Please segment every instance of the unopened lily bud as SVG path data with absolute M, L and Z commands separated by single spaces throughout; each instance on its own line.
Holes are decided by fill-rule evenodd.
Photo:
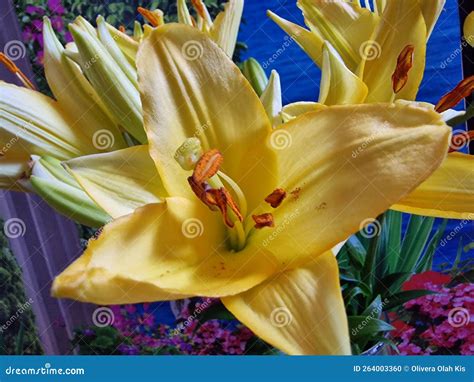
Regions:
M 202 155 L 203 152 L 200 140 L 196 137 L 192 137 L 185 140 L 185 141 L 178 149 L 175 154 L 174 158 L 184 170 L 188 171 L 193 170 L 196 164 Z
M 105 225 L 112 218 L 104 211 L 82 190 L 77 182 L 62 166 L 60 161 L 52 157 L 44 156 L 45 157 L 32 156 L 30 163 L 30 175 L 27 181 L 33 190 L 45 200 L 52 207 L 60 213 L 79 223 L 92 227 L 99 227 Z
M 244 75 L 250 83 L 257 94 L 261 96 L 266 87 L 268 83 L 268 78 L 264 70 L 260 64 L 254 58 L 250 58 L 244 62 L 242 71 Z

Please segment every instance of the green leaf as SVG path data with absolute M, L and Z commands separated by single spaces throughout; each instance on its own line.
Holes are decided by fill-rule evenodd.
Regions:
M 397 263 L 400 256 L 401 245 L 402 229 L 402 213 L 395 211 L 390 210 L 385 213 L 385 222 L 384 226 L 386 227 L 383 231 L 387 237 L 386 243 L 386 252 L 385 254 L 387 266 L 387 271 L 393 273 Z
M 415 272 L 417 262 L 422 257 L 423 251 L 429 238 L 435 218 L 412 215 L 405 234 L 401 251 L 401 255 L 395 272 Z
M 365 316 L 371 315 L 371 316 L 375 313 L 373 312 L 378 312 L 376 317 L 380 317 L 381 311 L 382 313 L 383 307 L 382 300 L 380 295 L 379 294 L 363 312 L 362 315 Z
M 381 232 L 378 232 L 378 234 L 371 238 L 362 271 L 362 278 L 363 282 L 367 284 L 370 289 L 373 285 L 375 277 L 375 262 L 379 244 L 381 239 Z M 382 228 L 384 217 L 384 215 L 380 215 L 372 224 Z
M 364 247 L 358 238 L 354 235 L 349 238 L 344 246 L 347 250 L 349 258 L 353 266 L 357 269 L 361 270 L 363 266 L 367 253 L 366 249 Z
M 412 274 L 411 272 L 396 272 L 398 273 L 393 273 L 386 276 L 380 280 L 377 280 L 376 284 L 374 288 L 374 293 L 379 294 L 383 296 L 387 294 L 393 295 L 399 291 L 399 287 L 404 282 L 409 279 Z
M 422 258 L 417 264 L 416 273 L 421 273 L 432 269 L 432 264 L 435 253 L 440 244 L 441 239 L 444 234 L 448 220 L 444 218 L 441 224 L 427 246 L 426 252 Z
M 394 327 L 382 320 L 374 318 L 370 316 L 349 316 L 348 319 L 351 337 L 351 338 L 355 339 L 363 337 L 371 337 L 375 335 L 380 332 L 390 331 L 394 329 Z

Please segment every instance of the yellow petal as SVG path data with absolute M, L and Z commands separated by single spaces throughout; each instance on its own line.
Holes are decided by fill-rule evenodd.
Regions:
M 139 43 L 132 38 L 126 34 L 120 31 L 111 25 L 106 23 L 107 28 L 113 37 L 115 41 L 119 46 L 121 50 L 131 64 L 135 64 L 136 57 L 138 50 Z
M 282 112 L 282 117 L 284 124 L 299 116 L 303 114 L 308 112 L 315 111 L 324 110 L 327 106 L 319 103 L 302 101 L 301 102 L 297 102 L 289 104 L 283 107 Z
M 250 238 L 251 244 L 273 251 L 283 267 L 287 266 L 290 262 L 296 266 L 308 256 L 325 252 L 361 228 L 365 219 L 374 218 L 407 195 L 428 177 L 441 164 L 448 150 L 451 130 L 442 120 L 439 114 L 423 107 L 395 104 L 366 104 L 353 106 L 332 106 L 315 113 L 306 113 L 275 130 L 270 139 L 270 143 L 278 153 L 280 180 L 278 186 L 287 192 L 287 197 L 279 207 L 272 210 L 276 227 L 256 230 Z M 265 212 L 270 212 L 267 204 Z
M 387 2 L 382 19 L 370 41 L 373 51 L 377 54 L 371 55 L 367 54 L 359 69 L 363 76 L 363 80 L 369 88 L 367 102 L 390 102 L 393 96 L 392 83 L 392 76 L 396 67 L 398 56 L 407 45 L 414 45 L 414 59 L 413 66 L 408 74 L 408 81 L 404 88 L 397 94 L 397 99 L 415 100 L 423 75 L 425 66 L 426 44 L 426 27 L 422 12 L 418 3 L 411 0 L 395 0 Z
M 273 69 L 267 85 L 260 98 L 265 108 L 267 115 L 271 122 L 273 127 L 279 126 L 282 122 L 281 116 L 282 106 L 282 96 L 280 78 L 279 74 Z
M 317 34 L 310 31 L 300 26 L 280 17 L 271 11 L 267 11 L 267 15 L 282 29 L 294 40 L 319 67 L 321 67 L 322 61 L 322 49 L 324 42 L 323 38 Z
M 474 157 L 470 155 L 458 153 L 451 153 L 439 168 L 424 182 L 411 193 L 394 206 L 392 208 L 400 211 L 428 216 L 440 217 L 458 219 L 469 219 L 474 220 Z
M 182 169 L 174 158 L 174 154 L 187 138 L 196 137 L 200 139 L 204 151 L 215 148 L 220 150 L 224 157 L 222 170 L 236 182 L 244 191 L 251 207 L 261 201 L 268 189 L 262 190 L 265 185 L 270 189 L 274 182 L 273 177 L 275 166 L 274 153 L 264 145 L 265 138 L 271 130 L 271 126 L 262 103 L 241 72 L 215 43 L 195 28 L 178 24 L 169 24 L 156 29 L 142 44 L 138 57 L 140 88 L 144 110 L 145 127 L 149 141 L 150 151 L 169 195 L 194 197 L 186 180 L 190 173 Z
M 281 273 L 248 291 L 235 296 L 226 297 L 222 299 L 226 307 L 243 323 L 248 327 L 259 337 L 288 354 L 325 355 L 346 355 L 351 354 L 348 326 L 344 303 L 341 293 L 339 282 L 338 264 L 332 252 L 328 251 L 322 255 L 318 256 L 303 267 Z
M 231 59 L 234 52 L 243 11 L 244 1 L 242 0 L 231 0 L 224 5 L 224 10 L 217 15 L 211 28 L 210 29 L 210 36 L 226 53 Z
M 263 281 L 275 271 L 275 261 L 268 251 L 249 248 L 237 253 L 228 251 L 225 247 L 224 227 L 219 216 L 211 211 L 199 201 L 190 201 L 183 198 L 168 198 L 161 204 L 150 204 L 105 226 L 99 238 L 90 242 L 84 254 L 55 279 L 53 286 L 53 294 L 57 297 L 64 297 L 101 304 L 115 304 L 165 300 L 180 298 L 191 295 L 218 297 L 239 293 L 249 289 Z
M 84 132 L 89 139 L 91 144 L 95 133 L 100 129 L 105 129 L 114 137 L 113 141 L 109 148 L 111 151 L 126 146 L 118 127 L 108 112 L 94 89 L 86 79 L 78 66 L 64 54 L 64 48 L 57 38 L 53 30 L 49 19 L 45 18 L 43 34 L 44 36 L 44 65 L 46 77 L 50 88 L 54 96 L 64 110 L 68 115 L 78 131 Z
M 427 30 L 427 39 L 429 38 L 442 11 L 447 0 L 418 0 L 422 11 L 426 26 Z
M 463 28 L 464 38 L 473 48 L 474 46 L 474 11 L 468 15 L 466 19 Z
M 72 128 L 67 120 L 64 112 L 54 100 L 35 91 L 0 81 L 0 109 L 3 117 L 0 123 L 1 142 L 7 142 L 17 136 L 18 144 L 11 146 L 11 151 L 28 152 L 38 154 L 49 154 L 59 159 L 64 159 L 83 154 L 97 151 L 92 144 L 82 133 L 79 129 Z
M 131 213 L 137 208 L 147 204 L 159 203 L 162 197 L 166 195 L 159 176 L 148 152 L 148 146 L 137 146 L 109 153 L 92 155 L 73 159 L 64 163 L 90 197 L 110 215 L 115 218 Z
M 351 72 L 345 65 L 342 59 L 328 41 L 323 48 L 322 79 L 321 77 L 320 92 L 318 102 L 323 104 L 330 105 L 355 104 L 363 103 L 368 93 L 368 89 L 361 79 Z
M 305 22 L 315 34 L 318 34 L 322 40 L 329 41 L 338 52 L 349 69 L 354 73 L 361 60 L 361 50 L 370 38 L 378 22 L 378 16 L 366 8 L 362 8 L 359 4 L 342 1 L 310 0 L 298 0 L 297 4 L 302 11 L 305 18 Z

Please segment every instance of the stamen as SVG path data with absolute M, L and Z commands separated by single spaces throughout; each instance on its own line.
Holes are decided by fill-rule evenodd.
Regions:
M 276 208 L 281 204 L 286 197 L 286 192 L 282 189 L 280 188 L 276 188 L 271 194 L 267 196 L 264 200 L 272 206 L 270 207 Z
M 223 157 L 221 153 L 217 149 L 213 149 L 204 153 L 201 157 L 197 163 L 193 173 L 193 178 L 196 183 L 201 183 L 206 181 L 217 173 L 223 161 Z
M 157 27 L 163 24 L 164 22 L 163 17 L 163 13 L 161 10 L 157 9 L 153 11 L 147 9 L 142 7 L 138 7 L 137 10 L 153 27 Z
M 397 65 L 395 70 L 392 76 L 392 88 L 395 94 L 399 93 L 405 86 L 408 80 L 408 73 L 413 66 L 414 52 L 414 45 L 407 45 L 400 53 L 397 59 Z
M 125 33 L 126 33 L 126 29 L 124 25 L 120 25 L 118 29 L 119 29 L 120 32 Z
M 265 214 L 257 215 L 252 215 L 252 217 L 255 222 L 255 226 L 253 226 L 257 229 L 260 229 L 266 227 L 274 227 L 274 222 L 273 215 L 270 213 L 263 213 Z
M 199 16 L 210 26 L 212 25 L 212 20 L 206 7 L 202 0 L 191 0 L 193 6 Z
M 7 70 L 18 77 L 25 87 L 30 88 L 28 89 L 36 90 L 36 88 L 33 84 L 27 77 L 16 65 L 10 58 L 3 53 L 0 52 L 0 63 L 4 65 Z
M 441 113 L 455 106 L 465 98 L 469 96 L 474 90 L 474 75 L 463 80 L 450 92 L 444 95 L 440 100 L 435 107 L 435 110 L 440 113 Z
M 205 11 L 204 5 L 202 1 L 200 0 L 191 0 L 191 2 L 194 8 L 198 14 L 201 18 L 205 19 L 206 16 Z
M 221 187 L 222 188 L 209 190 L 209 194 L 212 195 L 215 202 L 216 207 L 221 211 L 224 222 L 227 227 L 232 228 L 234 227 L 234 222 L 230 218 L 226 207 L 230 207 L 231 211 L 236 215 L 240 222 L 242 222 L 242 216 L 239 211 L 232 198 L 225 188 Z

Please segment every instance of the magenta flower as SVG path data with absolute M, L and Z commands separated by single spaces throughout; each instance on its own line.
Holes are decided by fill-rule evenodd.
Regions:
M 48 0 L 47 5 L 50 10 L 51 11 L 59 15 L 63 15 L 65 12 L 64 8 L 62 5 L 62 4 L 61 0 Z

